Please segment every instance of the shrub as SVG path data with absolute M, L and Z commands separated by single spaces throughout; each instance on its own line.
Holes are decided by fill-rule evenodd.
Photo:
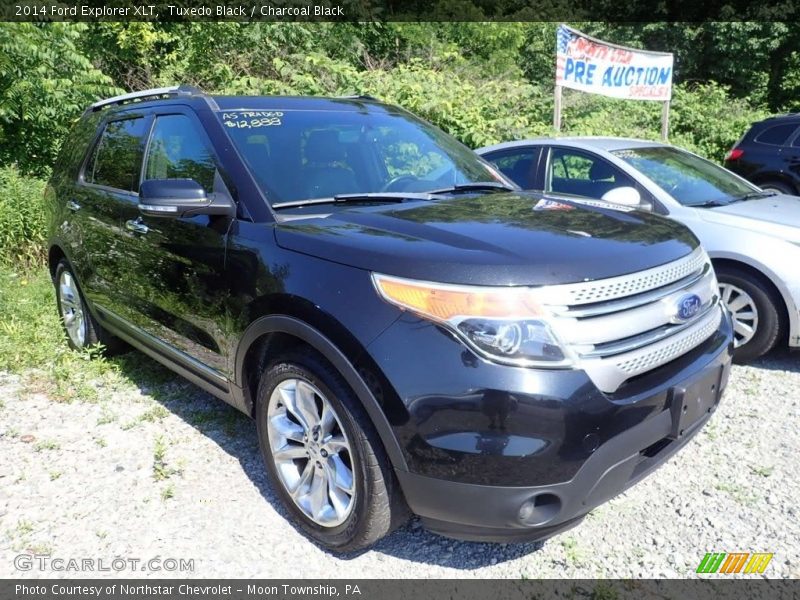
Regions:
M 704 84 L 687 85 L 681 84 L 674 86 L 670 113 L 669 142 L 686 148 L 715 162 L 722 162 L 725 153 L 747 129 L 751 123 L 767 116 L 766 110 L 751 107 L 745 100 L 731 98 L 728 91 L 724 86 L 712 82 Z M 565 90 L 562 133 L 566 135 L 606 135 L 659 140 L 662 103 L 620 100 Z
M 45 182 L 39 179 L 21 175 L 16 166 L 0 167 L 0 263 L 27 268 L 43 264 L 45 257 L 46 224 L 43 197 Z

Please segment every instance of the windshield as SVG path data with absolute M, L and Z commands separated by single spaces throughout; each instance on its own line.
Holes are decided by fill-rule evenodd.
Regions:
M 358 111 L 234 110 L 217 113 L 260 186 L 272 204 L 333 197 L 338 195 L 389 192 L 427 192 L 477 182 L 507 182 L 486 163 L 454 138 L 408 114 Z
M 649 178 L 684 206 L 709 205 L 715 203 L 726 203 L 739 200 L 760 190 L 745 182 L 728 171 L 708 161 L 676 148 L 675 147 L 649 147 L 619 150 L 612 153 L 626 162 Z

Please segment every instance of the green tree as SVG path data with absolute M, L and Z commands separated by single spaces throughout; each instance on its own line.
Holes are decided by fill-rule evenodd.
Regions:
M 50 23 L 41 25 L 30 23 L 0 23 L 0 166 L 17 162 L 23 172 L 42 175 L 48 172 L 66 132 L 88 104 L 100 98 L 119 93 L 109 78 L 93 66 L 89 59 L 78 50 L 77 41 L 86 28 L 84 24 Z

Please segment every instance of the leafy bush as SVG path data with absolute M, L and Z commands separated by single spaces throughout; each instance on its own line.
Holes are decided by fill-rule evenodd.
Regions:
M 71 125 L 88 105 L 99 98 L 121 92 L 112 83 L 111 79 L 94 67 L 89 59 L 78 50 L 77 44 L 86 29 L 86 24 L 52 23 L 43 26 L 32 23 L 0 23 L 0 165 L 16 162 L 25 173 L 44 175 L 49 171 L 64 136 Z
M 753 122 L 765 118 L 768 114 L 765 110 L 751 107 L 745 100 L 731 98 L 726 88 L 713 82 L 708 84 L 686 85 L 681 84 L 674 86 L 670 114 L 669 142 L 684 147 L 715 162 L 721 162 L 724 155 Z M 660 122 L 662 106 L 660 102 L 643 102 L 620 100 L 565 90 L 562 121 L 563 135 L 608 135 L 656 140 L 660 139 Z
M 43 264 L 45 256 L 46 222 L 44 208 L 44 181 L 36 178 L 21 175 L 16 166 L 0 167 L 0 264 L 13 264 L 24 267 L 30 267 Z
M 91 101 L 120 91 L 118 86 L 135 89 L 188 82 L 214 93 L 328 95 L 369 94 L 417 113 L 473 148 L 502 141 L 552 134 L 555 23 L 450 23 L 399 23 L 360 25 L 328 23 L 120 23 L 70 24 L 0 23 L 0 264 L 34 265 L 42 262 L 44 237 L 43 182 L 23 175 L 48 173 L 68 128 Z M 732 82 L 734 91 L 716 82 L 675 84 L 670 119 L 670 141 L 718 162 L 751 122 L 766 117 L 767 111 L 741 95 L 741 74 L 755 69 L 744 62 L 722 79 Z M 618 100 L 564 90 L 563 135 L 607 135 L 659 139 L 661 104 Z M 674 47 L 679 56 L 696 58 L 680 67 L 692 73 L 702 68 L 692 49 L 702 33 L 704 48 L 719 38 L 738 48 L 761 28 L 723 25 L 675 28 L 664 24 L 617 26 L 585 23 L 589 31 L 638 46 Z M 777 43 L 774 37 L 752 49 L 759 56 L 769 56 Z M 800 66 L 796 52 L 783 61 Z M 761 94 L 770 86 L 762 73 Z

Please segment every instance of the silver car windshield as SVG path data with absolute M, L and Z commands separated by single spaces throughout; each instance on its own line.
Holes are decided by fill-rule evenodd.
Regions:
M 649 178 L 681 204 L 687 206 L 696 206 L 727 203 L 752 197 L 759 189 L 742 180 L 723 168 L 711 162 L 676 148 L 665 146 L 658 146 L 618 150 L 612 153 Z

